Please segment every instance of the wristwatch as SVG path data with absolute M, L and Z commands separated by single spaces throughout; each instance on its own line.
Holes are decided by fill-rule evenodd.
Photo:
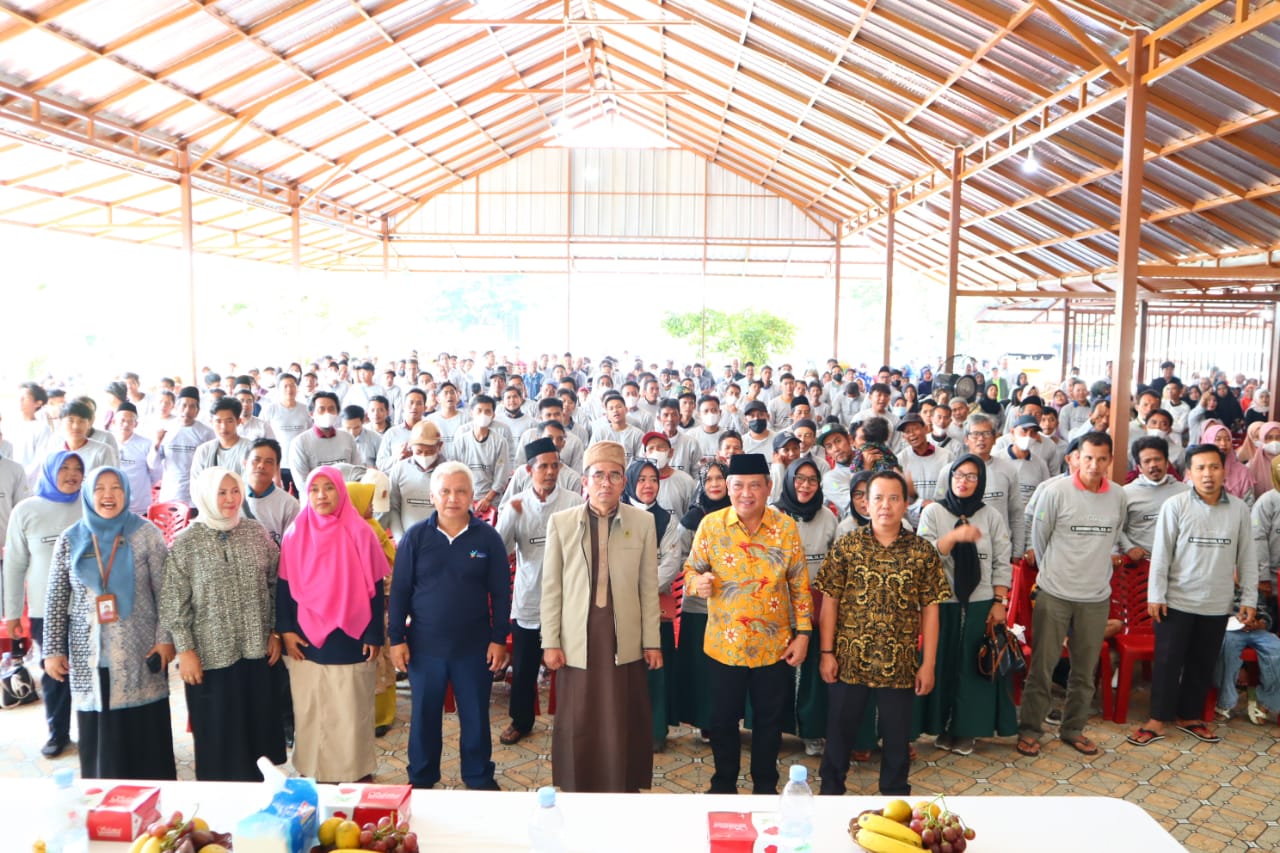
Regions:
M 995 602 L 1004 606 L 1007 606 L 1008 602 L 1008 597 L 1003 597 L 997 596 L 993 598 Z

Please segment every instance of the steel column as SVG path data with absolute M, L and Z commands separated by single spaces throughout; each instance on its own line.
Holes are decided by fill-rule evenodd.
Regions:
M 1060 357 L 1062 364 L 1062 370 L 1061 375 L 1064 385 L 1070 374 L 1073 358 L 1073 354 L 1071 346 L 1071 299 L 1064 299 L 1062 303 L 1063 317 L 1063 324 Z
M 192 190 L 189 153 L 184 145 L 179 153 L 180 175 L 179 179 L 181 219 L 182 249 L 186 267 L 187 291 L 189 368 L 189 384 L 198 384 L 196 350 L 196 296 Z
M 951 198 L 949 220 L 948 259 L 948 302 L 946 328 L 944 343 L 945 368 L 954 372 L 954 367 L 951 363 L 955 354 L 956 320 L 959 283 L 959 249 L 962 211 L 961 202 L 962 178 L 964 162 L 964 154 L 962 149 L 956 148 L 953 153 L 953 162 L 951 178 Z M 889 205 L 891 211 L 894 206 Z
M 1141 241 L 1141 208 L 1145 145 L 1147 98 L 1147 86 L 1135 72 L 1127 93 L 1122 170 L 1118 264 L 1119 270 L 1112 326 L 1111 348 L 1112 364 L 1110 431 L 1113 443 L 1112 479 L 1123 484 L 1126 475 L 1134 353 L 1134 340 L 1138 309 L 1139 252 Z M 1130 36 L 1128 67 L 1135 70 L 1147 67 L 1142 33 L 1136 32 Z
M 842 245 L 838 236 L 835 242 L 834 304 L 833 309 L 833 336 L 832 357 L 839 359 L 839 346 L 840 308 L 842 281 Z
M 896 223 L 895 206 L 897 202 L 896 192 L 891 189 L 888 200 L 888 216 L 886 222 L 885 298 L 883 352 L 882 364 L 891 364 L 893 286 L 894 279 L 895 227 Z

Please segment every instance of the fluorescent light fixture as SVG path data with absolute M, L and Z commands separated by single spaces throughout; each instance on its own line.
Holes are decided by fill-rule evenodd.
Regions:
M 1022 163 L 1021 168 L 1024 173 L 1032 173 L 1037 171 L 1039 167 L 1038 161 L 1036 160 L 1034 152 L 1034 145 L 1028 148 L 1026 156 Z

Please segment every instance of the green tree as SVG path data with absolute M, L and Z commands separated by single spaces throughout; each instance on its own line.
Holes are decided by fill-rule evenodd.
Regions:
M 706 360 L 709 352 L 714 355 L 731 357 L 735 356 L 760 363 L 767 362 L 773 353 L 784 351 L 792 346 L 797 328 L 782 317 L 766 312 L 749 309 L 730 314 L 714 309 L 680 313 L 667 312 L 661 323 L 663 330 L 674 339 L 683 340 L 698 347 L 702 360 Z

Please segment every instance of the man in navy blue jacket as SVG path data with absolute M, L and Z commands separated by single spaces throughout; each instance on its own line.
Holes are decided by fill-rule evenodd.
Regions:
M 470 469 L 458 462 L 445 462 L 435 470 L 431 489 L 436 512 L 409 529 L 398 546 L 389 604 L 389 637 L 392 661 L 397 670 L 409 672 L 413 703 L 409 750 L 409 780 L 415 787 L 430 788 L 440 780 L 443 708 L 447 686 L 452 682 L 460 724 L 461 779 L 468 789 L 496 790 L 489 719 L 492 674 L 506 666 L 510 602 L 510 572 L 505 546 L 497 531 L 471 514 L 473 487 Z

